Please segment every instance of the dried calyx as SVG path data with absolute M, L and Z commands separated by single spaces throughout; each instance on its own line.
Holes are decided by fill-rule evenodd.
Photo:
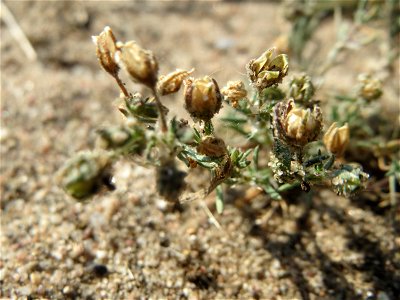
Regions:
M 246 67 L 248 76 L 252 85 L 260 92 L 264 89 L 271 86 L 275 85 L 281 82 L 283 78 L 287 75 L 288 71 L 288 59 L 287 55 L 283 54 L 278 55 L 273 58 L 273 54 L 276 48 L 270 48 L 262 54 L 259 58 L 251 60 Z
M 177 70 L 166 75 L 162 75 L 160 76 L 158 81 L 157 88 L 161 96 L 162 95 L 166 95 L 171 94 L 177 92 L 180 88 L 182 84 L 184 79 L 194 72 L 194 68 L 189 71 L 178 69 Z
M 301 76 L 293 78 L 289 86 L 289 97 L 294 99 L 295 102 L 300 102 L 305 104 L 310 101 L 313 96 L 314 96 L 315 90 L 310 77 L 308 75 L 302 74 Z
M 204 136 L 201 141 L 197 147 L 197 152 L 201 154 L 216 158 L 221 157 L 227 154 L 228 152 L 227 148 L 223 139 L 217 137 L 211 136 Z
M 132 78 L 134 80 L 151 88 L 154 88 L 157 82 L 158 70 L 158 64 L 156 59 L 152 51 L 141 48 L 135 41 L 130 41 L 126 43 L 117 42 L 118 50 L 116 54 L 116 58 L 117 62 L 122 64 L 125 68 L 128 73 Z
M 240 100 L 245 99 L 247 95 L 247 91 L 243 82 L 241 81 L 228 81 L 227 85 L 223 88 L 222 87 L 221 92 L 229 102 L 234 108 L 238 107 L 239 103 Z
M 350 132 L 347 122 L 344 126 L 340 127 L 337 127 L 337 123 L 335 121 L 329 128 L 323 137 L 323 141 L 328 151 L 337 156 L 342 156 L 350 140 Z
M 96 54 L 100 63 L 104 70 L 110 74 L 115 77 L 118 73 L 119 67 L 115 60 L 115 54 L 118 49 L 116 43 L 116 39 L 110 27 L 106 26 L 102 32 L 97 36 L 92 36 L 92 39 L 96 46 Z
M 273 109 L 272 122 L 274 136 L 285 142 L 287 145 L 301 147 L 310 142 L 317 140 L 322 128 L 322 113 L 319 106 L 315 105 L 312 110 L 310 108 L 304 109 L 306 108 L 297 107 L 292 99 L 291 100 L 278 103 Z
M 205 77 L 198 79 L 189 78 L 184 81 L 185 87 L 184 91 L 185 103 L 185 107 L 193 119 L 196 120 L 209 121 L 217 113 L 218 113 L 222 105 L 222 96 L 219 89 L 217 82 L 212 78 L 206 75 Z

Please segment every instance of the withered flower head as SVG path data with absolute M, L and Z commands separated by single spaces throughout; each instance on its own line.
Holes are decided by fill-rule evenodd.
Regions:
M 289 93 L 289 97 L 294 99 L 295 101 L 300 102 L 306 102 L 310 101 L 313 96 L 315 92 L 315 90 L 310 77 L 307 75 L 303 74 L 303 75 L 293 78 L 290 84 Z
M 222 103 L 222 96 L 219 89 L 217 82 L 212 78 L 206 75 L 205 77 L 198 79 L 189 78 L 184 81 L 185 87 L 184 93 L 185 99 L 185 106 L 186 110 L 190 113 L 191 117 L 195 119 L 199 119 L 204 121 L 208 121 L 220 110 Z
M 177 92 L 180 88 L 182 84 L 184 79 L 194 72 L 194 69 L 193 69 L 189 71 L 178 69 L 177 70 L 166 75 L 162 75 L 159 77 L 158 84 L 158 90 L 161 95 L 165 95 Z
M 350 131 L 347 123 L 343 126 L 338 128 L 336 122 L 334 122 L 329 128 L 323 137 L 323 141 L 328 151 L 338 156 L 341 156 L 344 152 L 349 142 L 350 138 Z
M 100 63 L 104 70 L 110 74 L 115 77 L 119 70 L 119 68 L 115 60 L 115 54 L 117 50 L 116 41 L 115 37 L 110 27 L 106 26 L 102 32 L 97 36 L 92 36 L 92 39 L 96 46 L 96 54 Z
M 322 128 L 322 114 L 319 106 L 315 105 L 312 111 L 310 108 L 305 109 L 296 107 L 292 99 L 286 102 L 281 102 L 276 105 L 273 110 L 273 123 L 274 135 L 285 142 L 290 145 L 301 147 L 312 141 L 315 141 L 318 137 Z
M 247 94 L 247 90 L 246 90 L 243 82 L 241 81 L 229 81 L 225 87 L 221 89 L 221 93 L 225 96 L 234 108 L 238 107 L 239 101 L 240 100 L 246 98 Z
M 281 82 L 283 78 L 287 75 L 288 69 L 288 59 L 287 55 L 283 54 L 277 55 L 276 57 L 272 58 L 275 48 L 271 48 L 266 51 L 257 59 L 253 59 L 248 63 L 246 67 L 248 76 L 252 85 L 260 91 L 266 88 Z
M 197 147 L 197 152 L 201 154 L 206 155 L 210 157 L 221 157 L 228 153 L 228 151 L 224 141 L 220 138 L 212 136 L 205 136 Z
M 117 61 L 122 63 L 126 70 L 133 79 L 134 80 L 151 88 L 154 88 L 157 81 L 158 65 L 157 61 L 152 51 L 143 49 L 137 44 L 133 41 L 130 41 L 126 43 L 118 43 L 119 50 L 116 54 Z
M 361 74 L 358 78 L 358 79 L 360 83 L 358 92 L 361 97 L 369 101 L 375 100 L 379 98 L 382 94 L 382 82 L 378 79 L 366 74 Z

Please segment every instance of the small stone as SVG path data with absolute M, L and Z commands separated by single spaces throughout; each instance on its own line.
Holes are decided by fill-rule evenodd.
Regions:
M 19 293 L 24 296 L 27 296 L 31 294 L 31 290 L 30 286 L 27 285 L 20 287 L 18 290 Z
M 72 288 L 69 286 L 65 286 L 62 291 L 63 291 L 64 294 L 70 294 L 72 292 Z
M 163 212 L 167 211 L 168 207 L 168 202 L 162 199 L 159 199 L 156 203 L 157 208 L 161 211 Z
M 36 272 L 34 272 L 30 274 L 30 280 L 32 284 L 36 286 L 40 284 L 41 280 L 41 276 L 40 273 Z
M 3 268 L 4 269 L 0 269 L 0 281 L 3 281 L 7 274 L 7 269 Z
M 83 245 L 81 244 L 74 244 L 70 253 L 71 258 L 76 259 L 82 255 L 84 254 L 85 250 Z
M 160 238 L 160 246 L 165 247 L 169 247 L 170 243 L 170 241 L 168 237 L 164 235 L 163 234 Z
M 108 270 L 106 266 L 101 264 L 97 264 L 95 265 L 94 265 L 92 270 L 94 275 L 98 277 L 103 277 L 107 275 L 108 274 Z

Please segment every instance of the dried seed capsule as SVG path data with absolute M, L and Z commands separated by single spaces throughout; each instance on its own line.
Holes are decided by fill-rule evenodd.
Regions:
M 208 121 L 220 110 L 222 103 L 222 96 L 219 89 L 217 82 L 212 78 L 206 75 L 205 77 L 198 79 L 189 78 L 184 81 L 185 87 L 184 93 L 185 97 L 185 106 L 186 110 L 190 113 L 191 117 L 195 119 L 199 119 L 204 121 Z
M 260 91 L 266 88 L 281 82 L 283 78 L 287 75 L 288 69 L 288 59 L 287 55 L 283 54 L 277 55 L 276 57 L 272 58 L 275 48 L 270 48 L 262 54 L 259 58 L 251 60 L 246 67 L 248 76 L 252 85 Z
M 325 134 L 324 133 L 323 141 L 328 151 L 336 155 L 337 156 L 341 156 L 344 152 L 349 142 L 350 138 L 350 131 L 347 123 L 343 126 L 338 128 L 336 122 L 334 122 L 329 128 Z
M 110 27 L 106 26 L 102 32 L 97 36 L 92 36 L 92 39 L 96 46 L 96 54 L 100 63 L 104 70 L 110 74 L 115 77 L 119 70 L 119 68 L 115 60 L 115 54 L 117 50 L 116 41 L 115 37 Z
M 157 81 L 158 64 L 154 55 L 152 51 L 143 49 L 133 41 L 125 43 L 118 43 L 119 50 L 116 54 L 117 63 L 118 62 L 122 63 L 126 70 L 132 78 L 134 80 L 151 88 L 154 88 Z
M 315 105 L 312 111 L 311 109 L 296 108 L 293 100 L 292 99 L 287 102 L 280 102 L 274 107 L 273 114 L 273 123 L 274 135 L 278 138 L 284 141 L 289 145 L 297 146 L 301 147 L 312 141 L 315 141 L 318 137 L 322 128 L 322 114 L 319 106 Z
M 358 78 L 359 82 L 360 82 L 358 94 L 363 98 L 369 101 L 375 100 L 379 98 L 382 94 L 382 82 L 378 79 L 374 78 L 370 75 L 365 74 L 361 74 Z
M 177 92 L 180 88 L 182 84 L 184 79 L 194 72 L 194 69 L 193 69 L 189 71 L 178 69 L 177 70 L 166 75 L 162 75 L 159 77 L 158 84 L 158 90 L 161 95 L 165 95 Z
M 210 157 L 216 157 L 214 158 L 221 157 L 229 152 L 228 151 L 224 141 L 220 138 L 219 138 L 212 136 L 205 136 L 197 147 L 197 152 L 201 154 L 206 155 Z
M 247 94 L 247 90 L 246 90 L 243 82 L 241 81 L 229 81 L 225 87 L 221 89 L 221 93 L 225 96 L 234 108 L 238 107 L 239 101 L 240 100 L 246 98 Z

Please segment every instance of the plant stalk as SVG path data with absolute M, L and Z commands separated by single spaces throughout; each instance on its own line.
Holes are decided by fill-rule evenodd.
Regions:
M 151 89 L 156 101 L 156 103 L 159 113 L 160 117 L 161 129 L 162 132 L 167 132 L 167 125 L 165 116 L 163 108 L 163 105 L 162 105 L 155 87 L 152 87 Z
M 120 79 L 118 75 L 117 74 L 113 76 L 115 79 L 122 92 L 124 95 L 124 96 L 128 98 L 130 96 L 129 93 L 123 83 Z

